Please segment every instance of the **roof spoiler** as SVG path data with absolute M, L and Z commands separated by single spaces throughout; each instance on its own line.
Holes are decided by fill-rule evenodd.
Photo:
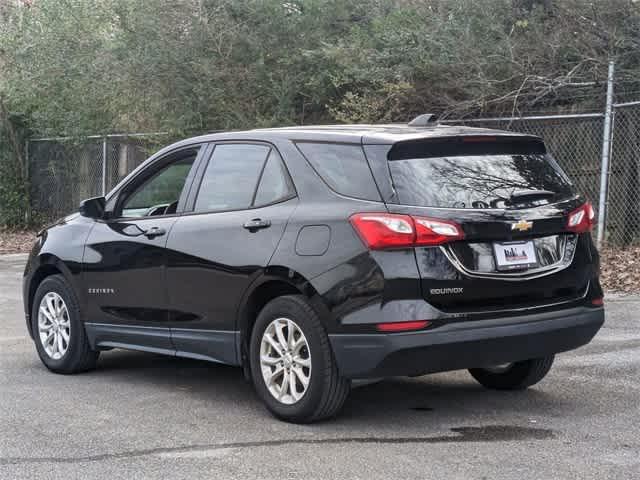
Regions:
M 427 114 L 422 114 L 416 117 L 408 123 L 408 126 L 413 127 L 424 127 L 436 125 L 438 123 L 436 114 L 432 114 L 426 113 Z
M 546 148 L 541 138 L 528 135 L 483 135 L 457 135 L 407 140 L 395 143 L 388 153 L 388 160 L 395 160 L 472 155 L 512 155 L 543 154 L 547 153 Z

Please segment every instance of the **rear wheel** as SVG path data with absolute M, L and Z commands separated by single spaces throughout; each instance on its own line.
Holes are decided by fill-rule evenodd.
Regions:
M 542 358 L 523 361 L 500 365 L 492 367 L 470 369 L 469 372 L 480 384 L 487 388 L 501 390 L 518 390 L 525 389 L 537 383 L 544 378 L 549 371 L 554 361 L 554 355 Z
M 340 376 L 330 347 L 328 338 L 317 313 L 304 297 L 296 295 L 290 295 L 277 298 L 268 303 L 259 314 L 251 336 L 250 349 L 251 372 L 256 391 L 271 412 L 280 419 L 296 423 L 308 423 L 332 417 L 340 410 L 350 390 L 350 382 Z
M 61 275 L 53 275 L 45 279 L 39 286 L 34 297 L 31 319 L 36 349 L 41 360 L 48 369 L 57 373 L 70 374 L 89 370 L 95 367 L 99 353 L 91 349 L 81 319 L 80 309 L 73 289 Z

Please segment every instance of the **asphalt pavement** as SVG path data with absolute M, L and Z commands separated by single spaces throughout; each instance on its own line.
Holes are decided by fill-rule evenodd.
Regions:
M 44 368 L 25 329 L 20 286 L 25 256 L 0 256 L 0 479 L 212 479 L 235 478 L 286 479 L 408 478 L 463 479 L 640 479 L 640 297 L 609 295 L 606 299 L 607 323 L 589 346 L 558 356 L 551 372 L 541 383 L 524 392 L 494 392 L 483 389 L 464 371 L 413 378 L 396 378 L 354 389 L 341 415 L 332 421 L 306 426 L 289 425 L 272 418 L 258 400 L 239 369 L 197 361 L 117 350 L 103 353 L 95 372 L 72 376 L 54 375 Z

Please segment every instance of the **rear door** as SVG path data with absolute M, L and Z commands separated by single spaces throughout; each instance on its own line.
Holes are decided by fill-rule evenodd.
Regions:
M 568 229 L 568 217 L 586 203 L 574 191 L 570 181 L 544 149 L 542 142 L 530 137 L 480 137 L 468 136 L 394 145 L 385 155 L 393 194 L 386 201 L 390 212 L 453 222 L 461 229 L 465 238 L 435 246 L 419 247 L 415 249 L 425 300 L 442 310 L 450 313 L 466 312 L 510 311 L 579 300 L 585 294 L 594 271 L 590 236 L 577 233 Z M 583 215 L 585 221 L 589 213 L 586 209 Z
M 167 280 L 171 317 L 172 341 L 180 355 L 232 363 L 236 363 L 236 316 L 239 303 L 248 286 L 267 265 L 284 231 L 287 221 L 297 204 L 295 190 L 277 150 L 267 143 L 220 143 L 215 146 L 212 156 L 199 172 L 189 210 L 178 219 L 171 232 L 167 243 L 168 259 Z

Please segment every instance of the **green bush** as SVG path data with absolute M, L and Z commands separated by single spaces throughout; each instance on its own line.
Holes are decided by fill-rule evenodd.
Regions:
M 25 185 L 21 176 L 17 174 L 16 169 L 12 167 L 13 162 L 9 159 L 6 151 L 1 151 L 2 147 L 0 143 L 0 227 L 19 228 L 26 227 L 28 223 L 27 219 L 28 206 L 27 197 L 25 189 Z
M 26 176 L 23 147 L 25 142 L 24 129 L 10 118 L 4 103 L 0 97 L 0 227 L 21 228 L 29 226 L 30 220 L 28 194 L 28 183 Z

